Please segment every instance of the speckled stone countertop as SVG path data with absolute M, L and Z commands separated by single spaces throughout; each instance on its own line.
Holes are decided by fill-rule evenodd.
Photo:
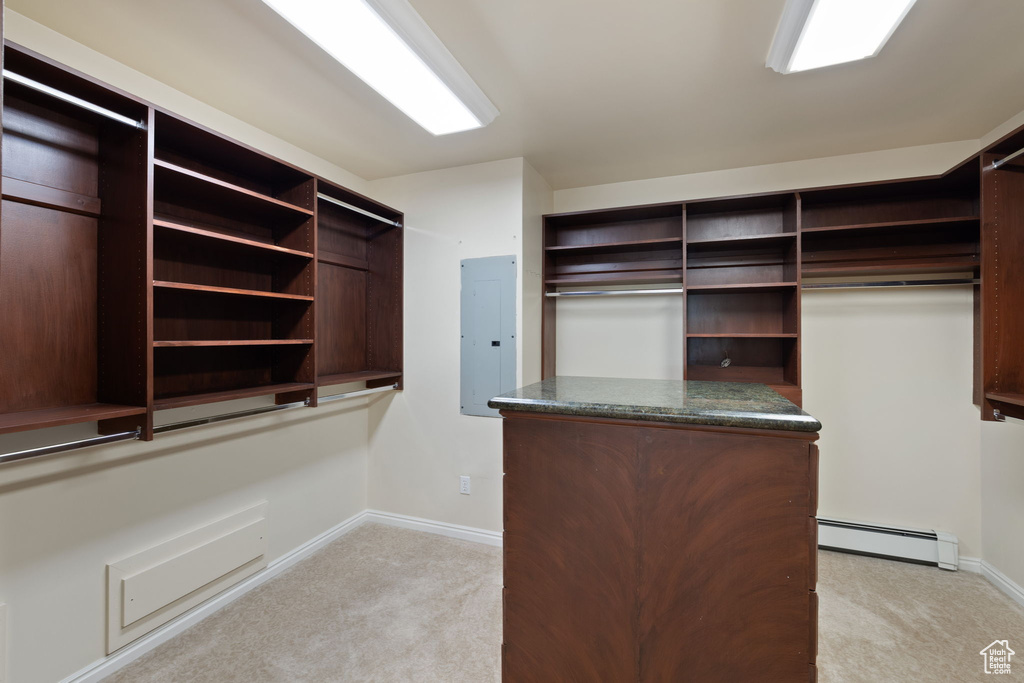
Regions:
M 773 390 L 761 384 L 695 381 L 632 379 L 558 376 L 516 390 L 489 400 L 489 407 L 502 410 L 732 427 L 809 432 L 818 432 L 822 426 L 819 422 Z

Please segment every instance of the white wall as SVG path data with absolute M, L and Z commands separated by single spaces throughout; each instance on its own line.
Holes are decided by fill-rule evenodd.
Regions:
M 958 535 L 962 556 L 981 557 L 980 415 L 973 403 L 973 291 L 968 287 L 903 290 L 857 290 L 804 292 L 802 324 L 804 408 L 823 423 L 820 444 L 820 516 L 948 531 Z
M 820 515 L 864 521 L 938 529 L 958 535 L 964 556 L 981 556 L 980 419 L 972 403 L 973 313 L 970 290 L 930 290 L 923 291 L 821 292 L 803 295 L 803 374 L 805 408 L 822 421 L 820 477 Z M 978 140 L 555 191 L 555 211 L 572 211 L 615 206 L 771 191 L 941 173 L 979 150 Z M 671 297 L 558 301 L 558 374 L 681 377 L 682 331 L 681 302 Z
M 501 530 L 502 471 L 500 418 L 460 415 L 460 263 L 461 259 L 515 254 L 523 276 L 524 190 L 525 167 L 522 158 L 502 161 L 386 179 L 368 183 L 369 191 L 380 200 L 402 208 L 406 220 L 405 295 L 405 390 L 388 405 L 375 404 L 370 411 L 369 501 L 371 508 L 492 530 Z M 458 475 L 472 476 L 472 494 L 467 496 L 458 494 Z M 522 379 L 524 344 L 518 346 L 517 373 Z M 530 199 L 531 213 L 537 213 L 538 199 Z M 518 339 L 522 340 L 523 318 L 520 314 Z M 540 185 L 534 177 L 530 186 Z
M 1008 577 L 1020 587 L 1024 587 L 1024 421 L 1008 420 L 1004 423 L 987 422 L 982 425 L 981 442 L 982 523 L 984 546 L 984 559 Z
M 367 409 L 358 402 L 283 413 L 159 436 L 151 444 L 126 443 L 0 466 L 0 603 L 8 603 L 10 680 L 20 682 L 57 681 L 105 656 L 105 565 L 265 499 L 268 503 L 270 561 L 276 559 L 366 508 L 367 450 Z M 7 10 L 5 30 L 11 40 L 301 166 L 361 191 L 364 182 L 345 170 L 246 125 Z M 0 436 L 0 453 L 96 435 L 89 425 L 75 426 Z M 163 421 L 269 403 L 267 398 L 160 413 Z

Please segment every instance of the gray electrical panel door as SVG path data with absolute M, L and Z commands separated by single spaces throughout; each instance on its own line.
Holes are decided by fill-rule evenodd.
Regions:
M 516 261 L 514 255 L 462 260 L 461 265 L 462 277 L 461 298 L 461 414 L 499 417 L 498 411 L 488 408 L 486 403 L 493 397 L 516 389 Z

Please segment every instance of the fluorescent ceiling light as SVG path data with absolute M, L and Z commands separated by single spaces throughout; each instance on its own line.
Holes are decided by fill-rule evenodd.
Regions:
M 436 136 L 482 127 L 492 122 L 499 112 L 406 0 L 262 0 L 314 42 L 421 126 Z
M 787 0 L 766 64 L 770 68 L 784 74 L 869 58 L 877 55 L 917 0 Z

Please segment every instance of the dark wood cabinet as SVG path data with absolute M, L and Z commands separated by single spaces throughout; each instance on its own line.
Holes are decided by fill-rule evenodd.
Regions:
M 813 680 L 816 651 L 816 564 L 817 434 L 504 412 L 504 681 L 800 681 Z
M 403 214 L 12 44 L 4 48 L 5 67 L 16 76 L 6 78 L 3 103 L 3 204 L 0 249 L 0 433 L 97 420 L 100 433 L 140 430 L 142 438 L 152 438 L 153 411 L 256 396 L 276 395 L 279 402 L 316 401 L 316 387 L 347 382 L 400 383 L 402 375 Z M 342 205 L 317 198 L 344 199 Z

